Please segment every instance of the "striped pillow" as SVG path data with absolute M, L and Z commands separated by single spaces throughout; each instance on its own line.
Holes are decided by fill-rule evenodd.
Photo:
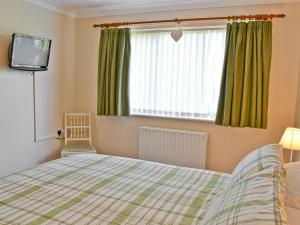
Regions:
M 251 225 L 287 225 L 287 219 L 284 207 L 284 177 L 283 170 L 279 167 L 273 167 L 259 172 L 228 186 L 226 190 L 214 201 L 202 220 L 201 225 L 232 225 L 236 224 Z
M 239 181 L 240 180 L 257 172 L 268 168 L 274 167 L 282 168 L 283 170 L 283 165 L 281 151 L 282 147 L 280 145 L 274 144 L 269 144 L 271 145 L 266 145 L 256 149 L 245 156 L 243 160 L 241 160 L 235 168 L 232 174 L 231 183 L 234 183 Z

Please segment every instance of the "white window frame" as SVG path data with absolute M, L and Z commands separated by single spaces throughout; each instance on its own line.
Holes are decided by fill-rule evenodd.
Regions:
M 147 113 L 145 109 L 145 111 L 141 113 L 135 113 L 131 111 L 130 112 L 130 116 L 133 117 L 144 117 L 163 118 L 181 120 L 193 120 L 210 122 L 214 122 L 216 118 L 207 118 L 199 116 L 200 117 L 192 117 L 180 115 L 171 116 L 167 115 L 157 114 Z M 226 26 L 222 25 L 218 25 L 214 26 L 202 26 L 182 28 L 184 31 L 201 30 L 222 30 L 225 35 L 226 31 Z M 168 28 L 158 29 L 142 29 L 132 30 L 132 32 L 158 32 L 156 31 L 162 32 L 167 31 L 174 30 L 174 28 Z M 225 37 L 224 39 L 224 50 L 222 53 L 224 56 L 225 48 Z M 130 90 L 135 87 L 130 86 Z M 221 76 L 222 74 L 220 72 L 220 79 L 221 81 Z M 131 80 L 130 79 L 130 84 L 132 84 Z M 219 66 L 223 67 L 223 64 Z M 130 103 L 131 101 L 131 96 L 130 98 Z M 131 67 L 133 66 L 131 63 Z M 198 113 L 194 113 L 195 115 Z M 176 112 L 172 112 L 175 113 L 176 115 Z M 179 29 L 177 28 L 175 28 L 175 29 Z

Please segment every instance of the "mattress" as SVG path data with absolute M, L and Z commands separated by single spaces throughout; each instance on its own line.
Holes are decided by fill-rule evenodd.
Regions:
M 86 154 L 88 155 L 74 155 L 39 165 L 31 169 L 20 172 L 4 178 L 0 179 L 0 224 L 7 224 L 12 225 L 25 224 L 29 225 L 48 224 L 54 225 L 59 224 L 94 224 L 109 225 L 124 224 L 130 225 L 137 224 L 149 224 L 156 225 L 160 224 L 187 225 L 199 224 L 214 199 L 220 195 L 230 179 L 230 175 L 211 171 L 179 167 L 132 159 L 100 155 Z

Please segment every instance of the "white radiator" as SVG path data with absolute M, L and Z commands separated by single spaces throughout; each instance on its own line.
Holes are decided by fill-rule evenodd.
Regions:
M 139 158 L 145 160 L 169 164 L 188 167 L 205 169 L 207 146 L 208 133 L 203 132 L 197 132 L 180 130 L 168 129 L 155 128 L 147 127 L 141 127 L 139 134 Z

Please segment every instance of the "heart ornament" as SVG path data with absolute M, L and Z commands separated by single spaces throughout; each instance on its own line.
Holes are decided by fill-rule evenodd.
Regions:
M 179 41 L 183 34 L 183 33 L 182 29 L 177 29 L 179 30 L 175 30 L 171 32 L 171 36 L 174 41 L 178 42 Z

